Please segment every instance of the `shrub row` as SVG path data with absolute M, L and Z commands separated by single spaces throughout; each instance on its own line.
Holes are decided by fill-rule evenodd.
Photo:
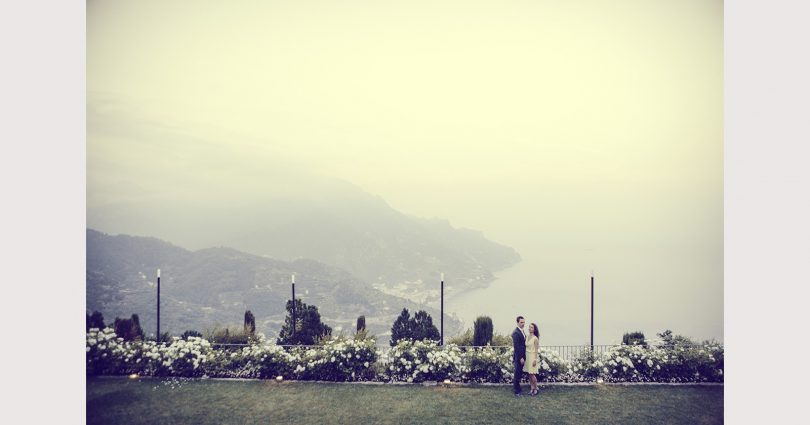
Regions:
M 463 350 L 455 344 L 440 346 L 432 340 L 418 341 L 402 340 L 385 353 L 377 348 L 373 339 L 334 338 L 316 347 L 282 347 L 269 342 L 260 333 L 253 344 L 234 349 L 214 348 L 206 339 L 191 336 L 186 339 L 174 338 L 169 343 L 157 343 L 153 341 L 125 341 L 117 336 L 112 328 L 100 329 L 91 328 L 87 334 L 86 349 L 86 373 L 103 375 L 136 374 L 147 376 L 273 378 L 280 375 L 288 379 L 334 381 L 379 381 L 417 382 L 450 380 L 465 382 L 509 383 L 513 377 L 512 350 L 486 346 Z M 541 347 L 540 382 L 585 382 L 601 380 L 608 382 L 723 382 L 723 348 L 720 344 L 696 346 L 646 347 L 641 345 L 619 346 L 600 354 L 588 353 L 569 361 L 561 358 L 554 352 Z

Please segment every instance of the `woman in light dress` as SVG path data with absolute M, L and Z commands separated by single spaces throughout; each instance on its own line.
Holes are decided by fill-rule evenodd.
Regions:
M 529 380 L 531 387 L 530 396 L 536 396 L 539 392 L 537 381 L 537 375 L 539 372 L 539 362 L 540 362 L 538 354 L 539 350 L 539 333 L 537 325 L 535 323 L 531 323 L 529 327 L 529 336 L 526 341 L 526 351 L 525 362 L 523 367 L 523 371 L 528 374 Z

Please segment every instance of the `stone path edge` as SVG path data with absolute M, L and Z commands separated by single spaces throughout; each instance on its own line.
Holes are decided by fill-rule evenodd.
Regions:
M 454 382 L 447 384 L 433 381 L 418 383 L 399 382 L 359 381 L 348 382 L 338 381 L 284 380 L 283 383 L 308 383 L 323 384 L 356 385 L 399 386 L 421 386 L 430 387 L 434 386 L 457 387 L 489 387 L 512 386 L 512 383 L 476 383 Z M 538 386 L 542 387 L 563 386 L 723 386 L 724 382 L 691 382 L 677 383 L 655 382 L 581 382 L 577 383 L 555 382 L 538 382 Z M 107 379 L 130 379 L 163 381 L 172 379 L 186 381 L 242 381 L 275 382 L 275 379 L 243 378 L 202 378 L 139 376 L 133 379 L 125 375 L 93 375 L 88 377 Z M 529 384 L 524 382 L 524 386 Z

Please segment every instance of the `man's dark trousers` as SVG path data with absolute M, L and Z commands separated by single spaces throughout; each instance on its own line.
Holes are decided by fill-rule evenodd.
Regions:
M 513 361 L 515 369 L 514 383 L 513 384 L 515 394 L 520 394 L 522 391 L 520 385 L 523 374 L 523 366 L 519 360 L 524 359 L 525 362 L 525 337 L 521 330 L 516 327 L 512 334 L 514 352 L 513 357 Z
M 523 366 L 519 361 L 514 364 L 515 366 L 514 384 L 513 385 L 515 394 L 521 394 L 522 390 L 520 384 L 523 374 Z

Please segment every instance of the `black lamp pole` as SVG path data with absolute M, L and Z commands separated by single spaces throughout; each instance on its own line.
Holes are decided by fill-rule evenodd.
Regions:
M 444 312 L 444 273 L 441 273 L 441 303 L 440 318 L 441 330 L 440 341 L 440 345 L 443 345 L 444 315 L 443 310 Z
M 591 280 L 591 318 L 590 337 L 590 341 L 591 349 L 593 352 L 594 344 L 594 278 L 592 273 Z
M 156 341 L 160 342 L 160 269 L 157 269 L 157 312 Z
M 295 274 L 291 275 L 292 295 L 292 301 L 293 305 L 292 314 L 292 334 L 293 338 L 295 336 L 296 324 L 296 314 L 295 291 L 295 279 L 294 275 Z

